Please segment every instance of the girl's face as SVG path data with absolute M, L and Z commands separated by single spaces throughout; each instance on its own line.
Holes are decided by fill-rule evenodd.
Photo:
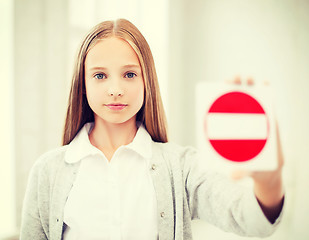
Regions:
M 141 69 L 137 55 L 130 45 L 125 41 L 119 38 L 113 37 L 109 37 L 98 41 L 88 53 L 85 60 L 85 80 L 86 94 L 89 105 L 94 113 L 95 122 L 101 121 L 109 123 L 124 123 L 130 121 L 136 121 L 136 115 L 143 105 L 144 95 L 144 83 Z

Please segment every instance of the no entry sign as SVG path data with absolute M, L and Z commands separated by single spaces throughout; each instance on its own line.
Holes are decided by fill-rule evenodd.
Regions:
M 218 97 L 210 107 L 205 116 L 204 126 L 205 136 L 217 153 L 226 159 L 237 162 L 241 162 L 250 160 L 257 156 L 261 152 L 265 145 L 269 134 L 269 126 L 266 113 L 260 103 L 253 97 L 248 94 L 238 91 L 232 91 Z M 228 131 L 225 126 L 229 126 Z M 225 128 L 224 132 L 220 131 Z
M 257 171 L 274 170 L 277 166 L 277 147 L 275 127 L 275 119 L 272 106 L 272 97 L 273 95 L 269 86 L 260 85 L 250 86 L 236 86 L 232 84 L 201 82 L 196 87 L 196 133 L 197 147 L 203 160 L 208 168 L 224 172 L 228 172 L 233 169 L 241 167 L 245 169 Z

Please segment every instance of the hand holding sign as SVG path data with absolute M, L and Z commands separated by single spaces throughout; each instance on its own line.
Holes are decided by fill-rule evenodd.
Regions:
M 270 88 L 267 86 L 254 86 L 230 84 L 201 82 L 197 88 L 197 128 L 198 146 L 204 154 L 209 166 L 224 171 L 242 168 L 250 170 L 274 170 L 277 166 L 276 138 L 275 133 L 275 119 L 273 113 Z M 249 83 L 253 85 L 252 79 Z
M 270 88 L 266 86 L 248 86 L 253 84 L 252 79 L 248 85 L 243 86 L 239 85 L 209 83 L 205 82 L 201 83 L 197 86 L 197 138 L 198 146 L 204 155 L 209 167 L 222 171 L 233 172 L 235 178 L 242 178 L 250 175 L 254 181 L 254 189 L 255 195 L 266 217 L 273 223 L 280 214 L 283 204 L 283 199 L 284 193 L 282 183 L 282 175 L 283 157 L 277 124 L 273 112 Z M 240 79 L 236 79 L 235 83 L 240 83 Z

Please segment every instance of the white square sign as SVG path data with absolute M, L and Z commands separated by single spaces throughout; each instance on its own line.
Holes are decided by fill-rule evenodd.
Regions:
M 262 171 L 273 170 L 277 168 L 276 127 L 275 119 L 272 107 L 272 98 L 270 87 L 265 85 L 244 86 L 240 85 L 224 83 L 199 82 L 196 87 L 196 120 L 197 146 L 204 158 L 208 166 L 217 170 L 227 172 L 234 169 L 244 169 L 258 171 Z

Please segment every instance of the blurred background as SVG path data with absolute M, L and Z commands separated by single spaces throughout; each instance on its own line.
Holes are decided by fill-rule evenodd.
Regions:
M 1 148 L 0 185 L 0 239 L 14 239 L 18 236 L 22 203 L 30 169 L 37 158 L 43 153 L 60 145 L 75 54 L 79 43 L 90 28 L 101 21 L 119 18 L 126 18 L 135 24 L 145 36 L 153 52 L 169 126 L 170 139 L 182 145 L 196 146 L 195 135 L 195 84 L 200 81 L 225 81 L 238 75 L 244 78 L 253 77 L 256 82 L 269 81 L 274 91 L 275 109 L 280 128 L 285 157 L 284 179 L 287 193 L 285 213 L 278 231 L 267 239 L 276 240 L 309 240 L 309 162 L 308 153 L 309 142 L 309 0 L 158 0 L 154 1 L 136 0 L 0 0 L 0 74 L 1 92 L 0 96 L 1 124 L 0 144 Z M 193 231 L 194 239 L 233 240 L 245 238 L 224 232 L 202 221 L 193 221 Z

